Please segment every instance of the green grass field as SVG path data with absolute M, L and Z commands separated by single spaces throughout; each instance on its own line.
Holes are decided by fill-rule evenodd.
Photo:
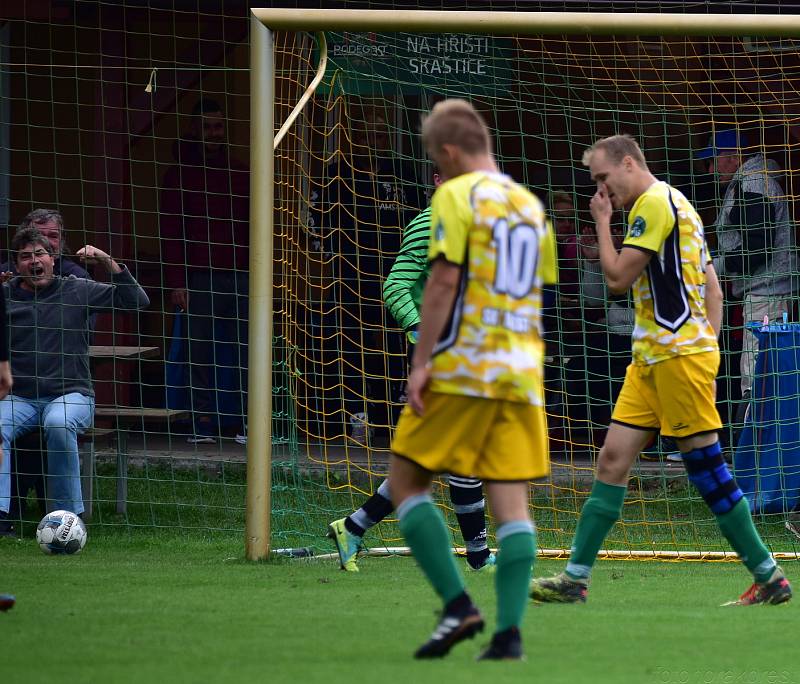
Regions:
M 76 557 L 48 557 L 41 553 L 33 540 L 0 540 L 0 593 L 15 593 L 18 605 L 0 616 L 0 678 L 8 683 L 69 682 L 394 682 L 406 677 L 416 684 L 431 682 L 620 682 L 761 684 L 800 682 L 800 659 L 795 652 L 798 618 L 797 603 L 774 607 L 722 608 L 718 605 L 739 595 L 748 585 L 748 574 L 736 563 L 599 562 L 589 600 L 585 606 L 530 606 L 523 628 L 527 663 L 474 663 L 474 657 L 490 632 L 459 646 L 443 662 L 415 662 L 410 654 L 433 630 L 437 600 L 410 558 L 364 558 L 358 575 L 342 573 L 332 560 L 281 559 L 267 563 L 244 562 L 241 539 L 227 534 L 203 542 L 147 533 L 100 532 L 92 534 L 85 550 Z M 474 573 L 466 579 L 491 628 L 494 620 L 493 577 Z M 539 561 L 535 574 L 549 574 L 561 568 L 562 562 Z M 799 578 L 797 563 L 784 565 L 790 578 Z

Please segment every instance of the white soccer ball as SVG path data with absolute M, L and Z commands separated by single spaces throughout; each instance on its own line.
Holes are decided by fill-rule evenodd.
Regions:
M 37 526 L 36 536 L 37 542 L 44 553 L 49 554 L 75 554 L 81 551 L 87 542 L 87 530 L 82 520 L 74 513 L 63 510 L 58 510 L 45 515 Z

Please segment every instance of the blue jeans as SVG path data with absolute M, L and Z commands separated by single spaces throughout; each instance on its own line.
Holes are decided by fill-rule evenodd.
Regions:
M 80 515 L 84 510 L 80 479 L 80 469 L 77 436 L 92 425 L 94 413 L 95 398 L 77 393 L 72 393 L 63 396 L 28 399 L 11 394 L 0 402 L 0 426 L 4 456 L 0 470 L 0 511 L 9 512 L 11 484 L 10 443 L 17 437 L 39 427 L 43 428 L 47 445 L 48 461 L 47 496 L 49 510 L 68 510 Z
M 227 404 L 238 404 L 235 409 L 228 408 L 239 415 L 232 420 L 242 427 L 246 410 L 248 355 L 248 303 L 249 281 L 247 273 L 228 270 L 205 270 L 190 273 L 188 286 L 189 294 L 187 325 L 191 387 L 190 391 L 195 432 L 199 432 L 198 423 L 201 418 L 216 423 L 223 419 L 218 401 L 222 396 L 216 384 L 219 361 L 216 356 L 218 343 L 229 343 L 232 351 L 232 357 L 229 361 L 229 370 L 235 378 Z

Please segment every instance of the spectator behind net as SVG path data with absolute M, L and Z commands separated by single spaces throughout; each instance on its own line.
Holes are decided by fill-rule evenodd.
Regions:
M 34 227 L 47 239 L 50 244 L 54 258 L 54 274 L 64 276 L 74 275 L 74 277 L 92 279 L 87 271 L 69 257 L 70 251 L 63 238 L 64 226 L 64 221 L 60 212 L 54 209 L 38 208 L 27 214 L 20 223 L 18 230 Z M 4 282 L 17 274 L 16 264 L 12 261 L 6 261 L 0 267 L 0 276 Z
M 249 173 L 247 167 L 231 156 L 226 134 L 225 116 L 219 103 L 210 99 L 202 99 L 193 108 L 190 136 L 175 142 L 174 153 L 177 163 L 168 169 L 162 183 L 160 228 L 163 245 L 164 284 L 170 291 L 171 304 L 187 313 L 193 425 L 193 433 L 187 440 L 191 443 L 214 443 L 223 417 L 217 404 L 216 375 L 218 342 L 229 343 L 234 351 L 231 363 L 237 399 L 237 442 L 244 444 L 246 439 L 243 417 L 246 413 L 249 265 Z
M 77 436 L 92 424 L 94 409 L 94 390 L 89 369 L 89 336 L 91 315 L 98 312 L 143 309 L 150 303 L 147 296 L 127 269 L 101 250 L 87 244 L 76 255 L 87 263 L 101 264 L 111 275 L 111 283 L 97 283 L 87 279 L 54 276 L 54 259 L 49 241 L 33 227 L 18 231 L 11 244 L 19 275 L 3 285 L 9 323 L 8 327 L 11 370 L 15 379 L 14 392 L 0 402 L 0 428 L 3 451 L 8 452 L 12 439 L 38 426 L 43 427 L 48 451 L 48 510 L 65 509 L 80 515 L 84 509 L 81 490 Z M 0 467 L 0 533 L 7 534 L 14 531 L 7 517 L 10 505 L 11 473 L 8 459 Z

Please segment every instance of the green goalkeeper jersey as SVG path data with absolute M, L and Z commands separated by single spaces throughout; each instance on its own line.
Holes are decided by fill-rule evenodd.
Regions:
M 430 226 L 431 210 L 429 206 L 412 220 L 404 230 L 400 250 L 383 287 L 383 299 L 387 308 L 400 326 L 406 331 L 414 329 L 419 323 L 422 298 L 424 287 L 430 271 L 428 260 L 428 249 L 430 237 Z

